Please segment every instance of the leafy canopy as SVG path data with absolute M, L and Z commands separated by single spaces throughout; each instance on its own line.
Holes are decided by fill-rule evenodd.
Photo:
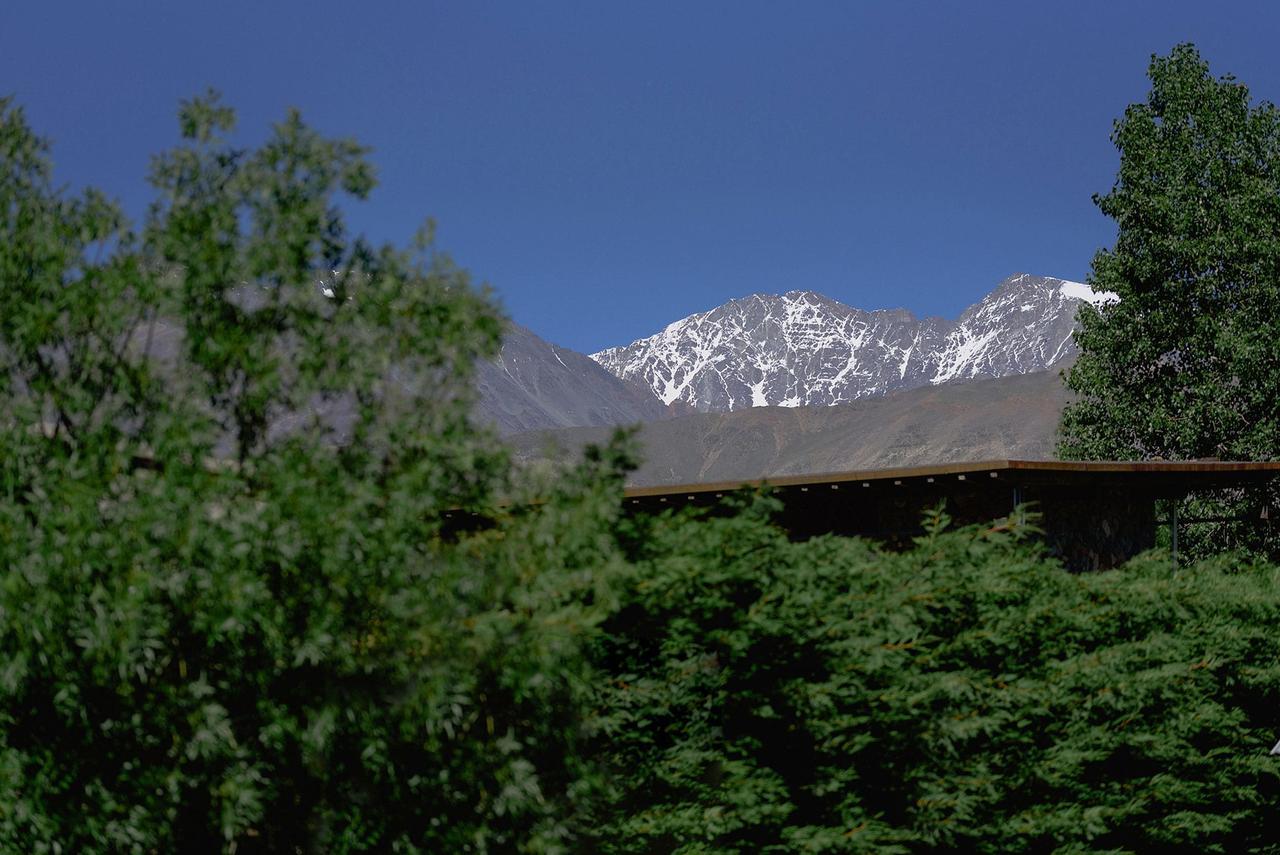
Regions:
M 575 806 L 593 787 L 576 744 L 585 664 L 576 647 L 602 607 L 588 604 L 611 562 L 600 514 L 617 513 L 616 484 L 603 457 L 567 479 L 556 502 L 460 540 L 439 528 L 447 508 L 486 507 L 513 488 L 503 449 L 469 417 L 473 364 L 496 351 L 503 321 L 490 299 L 424 235 L 412 250 L 373 246 L 348 234 L 339 202 L 368 194 L 374 180 L 362 146 L 321 136 L 291 112 L 256 149 L 231 144 L 234 113 L 211 95 L 182 105 L 182 143 L 153 160 L 154 203 L 140 232 L 99 192 L 72 197 L 53 183 L 47 148 L 11 100 L 0 104 L 0 386 L 0 850 L 33 852 L 557 850 L 574 834 Z
M 1280 114 L 1271 103 L 1252 104 L 1247 86 L 1229 77 L 1216 78 L 1192 45 L 1181 45 L 1150 63 L 1151 90 L 1146 101 L 1128 107 L 1111 135 L 1121 157 L 1114 188 L 1094 201 L 1117 225 L 1117 243 L 1095 255 L 1090 283 L 1096 290 L 1114 292 L 1119 299 L 1100 308 L 1085 306 L 1080 311 L 1079 358 L 1066 375 L 1068 386 L 1080 396 L 1064 412 L 1060 452 L 1064 457 L 1101 459 L 1164 458 L 1274 459 L 1280 450 L 1280 286 Z

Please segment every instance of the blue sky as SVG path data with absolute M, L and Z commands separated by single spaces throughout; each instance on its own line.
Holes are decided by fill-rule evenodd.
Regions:
M 354 136 L 373 147 L 381 184 L 371 200 L 350 209 L 352 225 L 375 238 L 404 242 L 427 214 L 437 218 L 442 246 L 496 290 L 510 315 L 552 341 L 583 351 L 624 343 L 735 296 L 808 287 L 864 309 L 895 306 L 952 317 L 1015 270 L 1084 279 L 1094 250 L 1111 242 L 1114 230 L 1090 200 L 1112 184 L 1118 159 L 1108 133 L 1126 104 L 1145 98 L 1147 59 L 1181 41 L 1194 41 L 1218 74 L 1233 73 L 1259 98 L 1280 101 L 1280 5 L 1272 3 L 1086 2 L 1061 3 L 905 2 L 536 2 L 71 2 L 10 0 L 0 8 L 0 93 L 15 94 L 40 132 L 52 138 L 59 177 L 72 185 L 92 183 L 121 198 L 136 216 L 145 208 L 147 158 L 175 141 L 177 101 L 214 86 L 239 110 L 242 140 L 255 142 L 289 105 L 326 133 Z

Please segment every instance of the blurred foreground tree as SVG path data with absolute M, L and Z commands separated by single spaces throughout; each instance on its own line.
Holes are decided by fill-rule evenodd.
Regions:
M 473 537 L 452 538 L 439 530 L 446 508 L 484 508 L 511 486 L 501 446 L 469 420 L 472 365 L 498 348 L 503 321 L 490 299 L 424 237 L 410 253 L 349 238 L 336 200 L 364 196 L 374 183 L 361 146 L 320 136 L 291 113 L 256 150 L 229 144 L 234 115 L 212 95 L 182 105 L 182 144 L 153 161 L 156 201 L 140 234 L 131 233 L 120 211 L 95 191 L 72 199 L 52 183 L 46 147 L 10 100 L 0 105 L 0 383 L 0 850 L 33 852 L 557 850 L 572 838 L 576 802 L 591 788 L 578 759 L 579 637 L 596 619 L 592 600 L 612 558 L 593 515 L 617 512 L 616 481 L 602 460 L 562 488 L 556 501 Z

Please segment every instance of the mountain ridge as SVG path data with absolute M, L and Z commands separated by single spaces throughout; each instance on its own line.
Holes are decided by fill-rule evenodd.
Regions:
M 932 316 L 921 318 L 903 308 L 862 310 L 808 289 L 795 289 L 780 295 L 751 294 L 672 322 L 652 336 L 589 355 L 618 378 L 643 383 L 665 404 L 681 402 L 699 412 L 723 412 L 762 406 L 831 405 L 915 387 L 981 377 L 998 377 L 1044 370 L 1075 353 L 1072 337 L 1077 309 L 1084 302 L 1106 302 L 1112 295 L 1093 293 L 1087 284 L 1021 273 L 1008 277 L 954 321 Z

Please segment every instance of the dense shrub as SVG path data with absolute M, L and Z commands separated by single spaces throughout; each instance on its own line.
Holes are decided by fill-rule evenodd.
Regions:
M 653 523 L 621 604 L 596 644 L 602 716 L 600 749 L 613 762 L 615 791 L 595 845 L 608 852 L 863 851 L 1263 851 L 1277 839 L 1270 820 L 1280 797 L 1280 759 L 1267 755 L 1280 732 L 1280 576 L 1275 568 L 1208 563 L 1176 572 L 1164 559 L 1148 555 L 1112 572 L 1073 576 L 1042 557 L 1017 529 L 996 528 L 941 532 L 942 515 L 912 551 L 890 554 L 860 541 L 829 537 L 795 544 L 760 523 L 758 505 L 742 516 L 689 522 L 674 517 Z

